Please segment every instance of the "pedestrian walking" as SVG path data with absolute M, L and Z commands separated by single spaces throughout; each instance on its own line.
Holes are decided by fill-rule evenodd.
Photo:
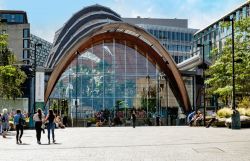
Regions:
M 0 112 L 0 135 L 2 135 L 2 118 L 1 120 L 2 116 Z
M 55 137 L 54 133 L 55 125 L 55 118 L 56 118 L 54 113 L 52 109 L 51 110 L 50 108 L 49 113 L 47 116 L 45 120 L 45 122 L 48 122 L 47 126 L 48 134 L 48 144 L 50 144 L 50 132 L 51 130 L 52 134 L 53 143 L 55 143 Z
M 3 112 L 1 119 L 2 125 L 2 134 L 3 138 L 6 138 L 6 136 L 9 126 L 9 117 L 7 112 L 9 111 L 5 108 L 5 110 L 4 108 L 2 112 Z
M 133 110 L 132 115 L 132 120 L 133 128 L 135 128 L 136 120 L 136 114 L 135 110 Z
M 41 144 L 41 137 L 42 125 L 44 121 L 45 117 L 43 113 L 42 114 L 42 110 L 40 108 L 36 111 L 38 112 L 33 116 L 33 119 L 35 122 L 36 136 L 38 145 L 39 144 Z
M 16 114 L 14 116 L 14 123 L 16 131 L 16 144 L 20 144 L 18 143 L 22 144 L 22 140 L 21 140 L 23 133 L 23 127 L 25 124 L 25 118 L 23 114 L 22 115 L 21 110 L 17 109 L 19 110 L 16 110 Z M 19 133 L 20 131 L 20 135 L 19 137 Z

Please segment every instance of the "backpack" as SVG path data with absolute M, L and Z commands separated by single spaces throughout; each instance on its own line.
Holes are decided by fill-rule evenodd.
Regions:
M 3 122 L 7 122 L 6 121 L 5 115 L 2 115 L 1 121 Z
M 19 123 L 19 125 L 25 125 L 26 123 L 26 122 L 21 114 L 18 121 Z

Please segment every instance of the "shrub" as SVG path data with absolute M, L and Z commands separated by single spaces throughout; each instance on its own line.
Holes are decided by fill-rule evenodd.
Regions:
M 247 108 L 245 111 L 245 115 L 250 117 L 250 108 Z
M 221 118 L 227 118 L 231 117 L 232 113 L 232 110 L 230 108 L 226 107 L 223 108 L 217 111 L 217 116 L 219 116 Z
M 239 108 L 236 110 L 238 110 L 241 116 L 247 115 L 246 114 L 246 109 L 244 108 Z
M 250 97 L 245 97 L 239 102 L 238 107 L 239 108 L 250 108 Z

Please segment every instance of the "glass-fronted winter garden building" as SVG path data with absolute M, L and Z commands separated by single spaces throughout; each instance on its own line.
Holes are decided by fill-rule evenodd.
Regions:
M 53 100 L 57 99 L 64 100 L 61 104 L 68 103 L 64 110 L 74 118 L 77 114 L 78 118 L 84 118 L 91 117 L 98 111 L 107 109 L 114 115 L 118 113 L 124 117 L 128 116 L 128 109 L 135 108 L 139 110 L 142 117 L 157 115 L 164 112 L 164 107 L 168 107 L 172 100 L 167 97 L 173 96 L 183 112 L 189 112 L 191 109 L 190 99 L 183 80 L 174 60 L 164 47 L 157 39 L 143 29 L 134 25 L 123 22 L 120 16 L 110 9 L 99 5 L 94 5 L 85 8 L 74 14 L 56 34 L 53 43 L 53 47 L 46 63 L 46 67 L 53 69 L 46 86 L 45 99 L 47 106 L 54 106 Z

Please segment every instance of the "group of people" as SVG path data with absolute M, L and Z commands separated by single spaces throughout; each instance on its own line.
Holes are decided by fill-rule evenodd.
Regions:
M 55 138 L 54 130 L 56 126 L 56 117 L 52 109 L 50 109 L 48 114 L 46 117 L 43 113 L 41 109 L 38 109 L 36 114 L 33 115 L 33 119 L 35 123 L 36 135 L 37 143 L 40 144 L 41 144 L 41 132 L 45 133 L 44 128 L 45 130 L 45 125 L 46 125 L 48 133 L 48 144 L 52 143 L 51 142 L 50 137 L 50 133 L 52 133 L 52 139 L 53 143 L 56 143 Z M 25 119 L 25 115 L 23 114 L 22 113 L 20 109 L 17 109 L 13 119 L 14 128 L 16 131 L 16 144 L 22 144 L 22 142 L 23 130 L 26 123 Z M 3 138 L 6 138 L 7 131 L 9 130 L 9 116 L 8 111 L 7 109 L 3 109 L 2 114 L 0 114 L 0 133 L 2 134 Z M 57 123 L 58 124 L 61 122 Z
M 201 125 L 203 120 L 204 120 L 204 117 L 202 113 L 200 112 L 202 111 L 197 110 L 199 111 L 194 111 L 189 114 L 187 118 L 187 122 L 189 126 L 199 126 Z
M 33 117 L 33 119 L 35 122 L 36 136 L 38 145 L 39 144 L 41 144 L 41 133 L 44 129 L 45 124 L 47 124 L 48 136 L 48 144 L 50 144 L 50 132 L 52 132 L 52 135 L 53 143 L 55 143 L 55 136 L 54 132 L 55 126 L 55 121 L 56 117 L 52 109 L 50 109 L 48 114 L 45 118 L 45 115 L 43 114 L 41 109 L 38 109 L 36 114 Z

